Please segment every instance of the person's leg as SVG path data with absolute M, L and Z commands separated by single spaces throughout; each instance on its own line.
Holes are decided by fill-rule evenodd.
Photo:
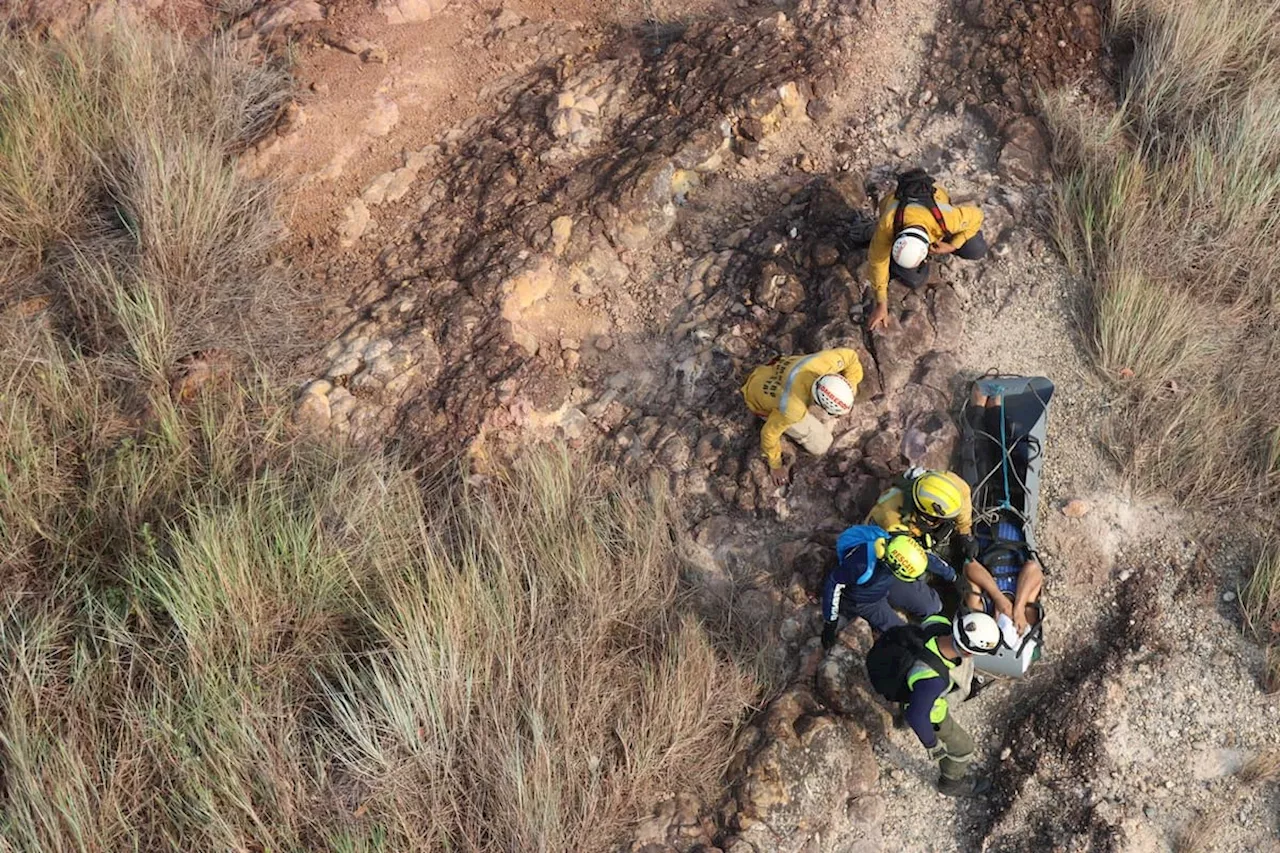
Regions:
M 1043 571 L 1037 560 L 1031 559 L 1024 563 L 1016 582 L 1017 598 L 1024 603 L 1032 603 L 1038 601 L 1042 590 L 1043 582 Z
M 947 756 L 940 760 L 940 769 L 942 777 L 950 779 L 960 779 L 965 775 L 971 762 L 975 748 L 974 742 L 970 734 L 955 722 L 950 710 L 940 723 L 934 725 L 938 739 L 947 747 Z
M 1020 608 L 1025 614 L 1026 624 L 1033 627 L 1039 620 L 1039 609 L 1032 606 L 1039 599 L 1043 584 L 1043 571 L 1037 560 L 1032 559 L 1025 562 L 1017 578 L 1014 602 L 1015 614 Z
M 976 260 L 986 256 L 988 249 L 984 234 L 980 231 L 968 240 L 953 253 L 957 257 L 967 260 Z
M 866 620 L 874 631 L 883 632 L 890 628 L 905 624 L 901 618 L 894 610 L 887 599 L 880 599 L 872 602 L 853 602 L 850 608 L 855 615 L 860 616 Z M 845 609 L 842 601 L 842 611 Z
M 971 611 L 984 612 L 991 616 L 992 607 L 988 599 L 977 586 L 971 583 L 966 580 L 962 592 L 962 602 L 965 608 Z
M 783 433 L 798 443 L 805 450 L 814 456 L 822 456 L 829 450 L 834 440 L 830 429 L 821 421 L 816 418 L 812 413 L 807 412 L 802 420 L 791 426 Z
M 922 578 L 909 583 L 896 579 L 890 589 L 886 600 L 889 606 L 906 611 L 921 618 L 940 612 L 942 607 L 939 595 Z
M 930 271 L 928 260 L 913 269 L 906 269 L 891 260 L 890 265 L 890 276 L 901 282 L 909 288 L 916 289 L 924 285 L 928 280 Z

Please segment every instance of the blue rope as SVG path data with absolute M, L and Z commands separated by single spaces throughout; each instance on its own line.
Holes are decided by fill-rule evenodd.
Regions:
M 1000 440 L 1001 458 L 1004 492 L 1004 498 L 1001 504 L 1001 509 L 1012 509 L 1009 481 L 1009 452 L 1007 446 L 1005 402 L 1005 387 L 999 384 L 993 384 L 992 388 L 1000 397 Z

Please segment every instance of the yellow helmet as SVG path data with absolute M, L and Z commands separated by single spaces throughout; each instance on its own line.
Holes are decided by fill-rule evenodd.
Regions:
M 907 582 L 913 581 L 923 575 L 928 565 L 928 558 L 926 552 L 917 540 L 908 535 L 895 535 L 885 547 L 882 559 L 896 577 Z
M 912 486 L 912 496 L 914 504 L 920 512 L 935 519 L 953 519 L 959 515 L 964 500 L 960 490 L 950 478 L 939 472 L 927 472 L 915 480 Z

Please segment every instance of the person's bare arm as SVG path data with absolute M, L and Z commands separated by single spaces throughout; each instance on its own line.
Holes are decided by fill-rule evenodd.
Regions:
M 992 601 L 997 612 L 1004 613 L 1012 618 L 1011 606 L 1008 600 L 1000 590 L 994 578 L 982 564 L 975 560 L 969 560 L 964 567 L 965 578 L 978 587 L 987 598 Z

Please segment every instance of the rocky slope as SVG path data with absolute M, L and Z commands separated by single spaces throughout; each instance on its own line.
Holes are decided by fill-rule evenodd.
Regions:
M 1076 287 L 1045 239 L 1049 145 L 1034 113 L 1037 89 L 1073 87 L 1081 97 L 1105 101 L 1112 67 L 1096 2 L 968 0 L 922 7 L 902 1 L 689 4 L 659 21 L 621 27 L 603 15 L 574 23 L 534 2 L 493 8 L 420 0 L 366 7 L 295 1 L 247 6 L 234 31 L 264 43 L 291 36 L 310 46 L 299 71 L 311 92 L 244 167 L 295 180 L 294 263 L 315 273 L 334 305 L 298 396 L 297 420 L 312 432 L 364 444 L 390 444 L 425 461 L 468 453 L 477 471 L 535 441 L 560 442 L 668 483 L 685 508 L 688 579 L 705 612 L 779 675 L 779 695 L 745 729 L 720 802 L 704 803 L 674 791 L 623 845 L 633 851 L 1165 850 L 1195 822 L 1214 817 L 1214 850 L 1275 849 L 1277 793 L 1245 786 L 1235 774 L 1252 757 L 1280 742 L 1280 704 L 1257 689 L 1262 656 L 1241 638 L 1228 595 L 1248 557 L 1205 535 L 1205 521 L 1129 495 L 1097 441 L 1110 390 L 1094 380 L 1075 329 Z M 979 737 L 981 763 L 998 781 L 990 802 L 953 802 L 933 793 L 933 771 L 910 733 L 893 729 L 861 672 L 870 632 L 853 625 L 830 655 L 819 652 L 817 598 L 836 533 L 861 518 L 886 481 L 909 464 L 946 465 L 958 438 L 953 414 L 964 382 L 989 368 L 1048 375 L 1056 381 L 1040 527 L 1047 568 L 1048 654 L 1026 682 L 999 684 L 956 712 Z M 890 330 L 866 335 L 860 268 L 875 196 L 908 163 L 932 169 L 956 196 L 982 205 L 993 254 L 983 263 L 943 263 L 942 285 L 916 294 L 895 289 Z M 827 459 L 798 458 L 786 493 L 774 489 L 757 455 L 758 427 L 737 392 L 749 369 L 777 354 L 833 346 L 857 348 L 867 373 L 854 414 L 831 424 L 838 440 Z M 421 45 L 464 45 L 446 93 Z M 1070 519 L 1059 511 L 1068 498 L 1083 498 L 1090 512 Z

